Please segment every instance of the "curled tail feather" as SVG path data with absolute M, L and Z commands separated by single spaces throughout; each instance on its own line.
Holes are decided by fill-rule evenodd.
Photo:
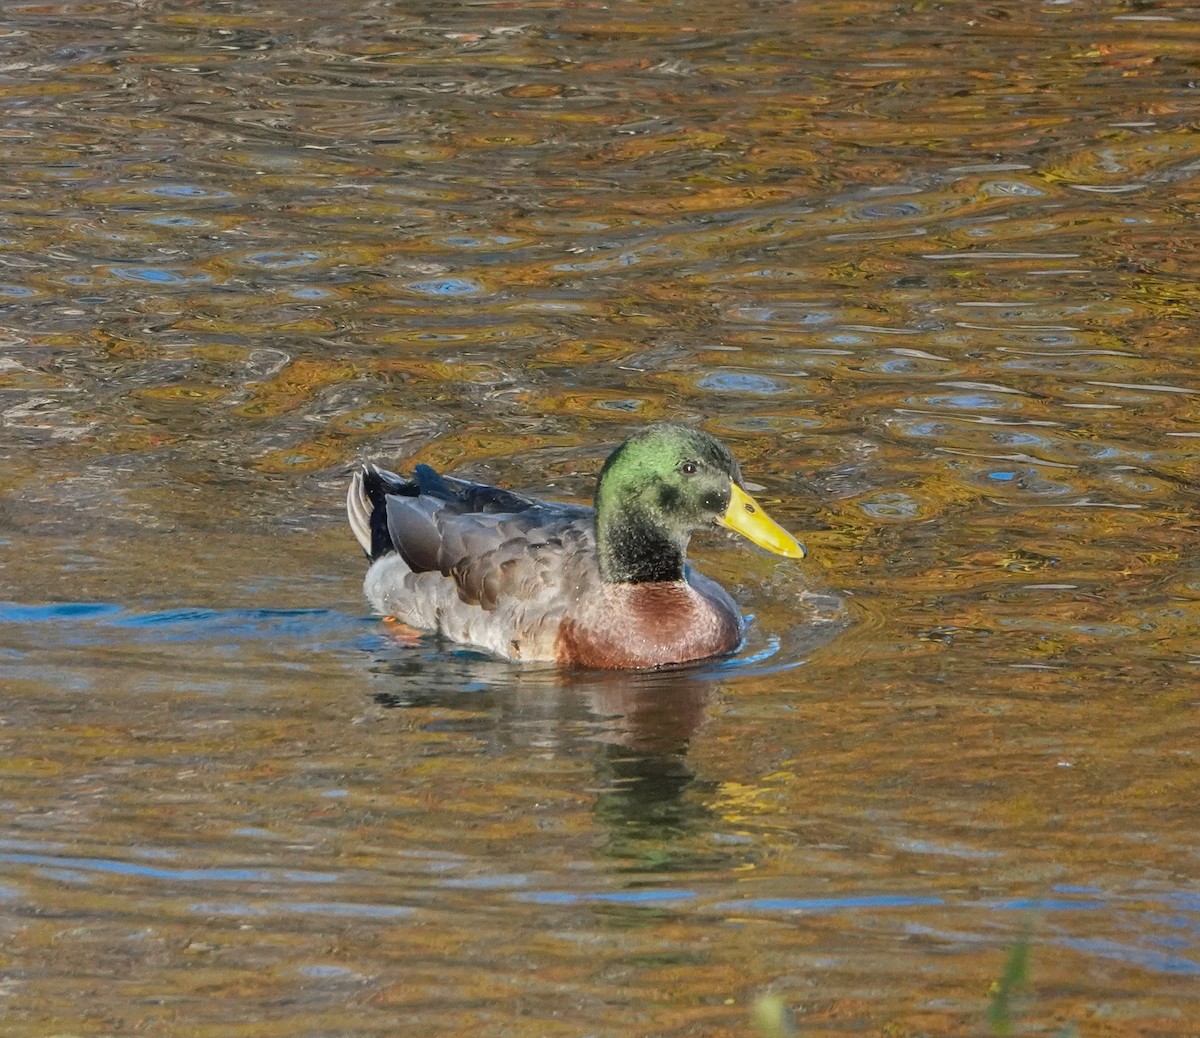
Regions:
M 373 561 L 395 551 L 396 547 L 388 530 L 388 495 L 414 497 L 419 494 L 418 484 L 370 463 L 363 463 L 353 474 L 347 493 L 346 503 L 349 522 L 357 540 L 368 558 Z
M 373 505 L 364 488 L 364 477 L 367 466 L 362 466 L 354 472 L 347 492 L 346 505 L 349 522 L 354 535 L 368 558 L 373 558 L 372 547 L 372 526 L 371 517 Z

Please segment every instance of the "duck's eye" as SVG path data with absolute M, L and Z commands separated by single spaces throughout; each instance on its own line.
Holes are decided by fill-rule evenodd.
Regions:
M 697 466 L 694 462 L 686 461 L 680 467 L 680 471 L 685 475 L 694 475 L 697 471 Z

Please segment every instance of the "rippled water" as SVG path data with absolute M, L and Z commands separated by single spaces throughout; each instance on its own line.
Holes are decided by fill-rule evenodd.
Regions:
M 7 1035 L 748 1035 L 754 998 L 780 993 L 807 1034 L 984 1034 L 988 992 L 1013 944 L 1030 935 L 1030 981 L 1015 1011 L 1029 1034 L 1200 1036 L 1198 528 L 1195 227 L 1200 203 L 1196 10 L 1179 3 L 607 3 L 8 3 L 0 28 L 0 676 L 0 1005 Z M 799 567 L 709 536 L 693 552 L 755 618 L 738 657 L 657 674 L 602 675 L 516 667 L 431 639 L 405 641 L 369 616 L 360 593 L 363 563 L 341 513 L 346 473 L 357 458 L 431 464 L 537 493 L 586 499 L 603 456 L 628 430 L 664 417 L 699 423 L 730 443 L 771 509 L 812 551 Z

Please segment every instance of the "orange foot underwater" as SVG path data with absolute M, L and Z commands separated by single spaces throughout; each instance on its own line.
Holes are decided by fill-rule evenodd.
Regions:
M 414 647 L 420 643 L 424 636 L 424 632 L 407 624 L 390 615 L 381 618 L 384 623 L 388 625 L 386 629 L 388 633 L 394 640 L 407 647 Z

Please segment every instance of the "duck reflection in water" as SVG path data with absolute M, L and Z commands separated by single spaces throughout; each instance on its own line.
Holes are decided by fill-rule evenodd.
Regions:
M 697 782 L 686 756 L 691 742 L 706 720 L 706 708 L 721 692 L 714 675 L 692 666 L 633 673 L 562 671 L 556 668 L 515 668 L 479 653 L 461 650 L 432 659 L 433 652 L 415 652 L 409 651 L 382 661 L 373 676 L 383 686 L 372 697 L 381 708 L 431 711 L 423 730 L 466 733 L 486 744 L 487 752 L 502 755 L 549 751 L 567 758 L 591 757 L 595 768 L 596 815 L 610 831 L 614 849 L 642 839 L 659 840 L 682 833 L 708 813 L 702 799 L 683 795 Z
M 389 686 L 374 692 L 375 703 L 388 709 L 438 707 L 477 719 L 466 727 L 473 731 L 487 728 L 501 748 L 522 749 L 522 743 L 568 751 L 602 742 L 647 754 L 685 754 L 690 740 L 705 719 L 705 706 L 717 692 L 714 676 L 690 667 L 638 673 L 564 672 L 548 668 L 523 668 L 519 671 L 477 653 L 459 651 L 434 661 L 430 652 L 407 653 L 382 660 L 373 677 Z M 449 729 L 464 726 L 447 722 Z
M 689 667 L 638 676 L 642 680 L 606 683 L 592 682 L 588 694 L 589 709 L 607 719 L 609 738 L 602 741 L 596 757 L 599 790 L 595 811 L 610 833 L 607 851 L 613 857 L 636 859 L 644 869 L 649 858 L 659 870 L 677 866 L 681 855 L 690 853 L 670 841 L 687 836 L 711 815 L 703 792 L 716 788 L 717 782 L 699 779 L 686 758 L 691 741 L 706 719 L 706 707 L 721 694 L 718 684 Z

